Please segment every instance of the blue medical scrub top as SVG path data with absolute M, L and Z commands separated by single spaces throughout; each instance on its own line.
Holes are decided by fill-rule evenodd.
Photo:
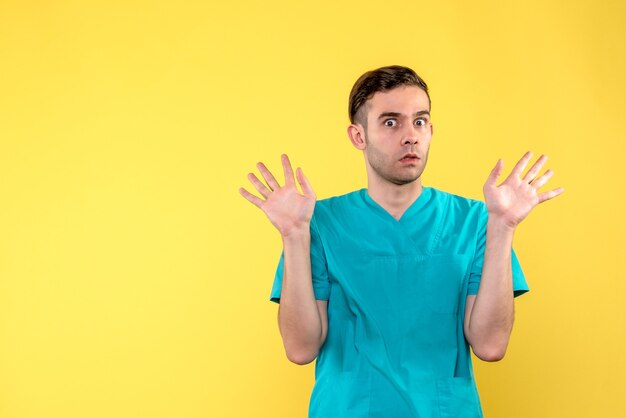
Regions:
M 466 296 L 478 293 L 485 249 L 487 213 L 485 203 L 443 192 L 434 188 L 424 187 L 420 195 L 398 221 L 368 196 L 366 189 L 317 202 L 311 224 L 311 261 L 315 299 L 328 300 L 328 334 L 316 360 L 316 380 L 309 406 L 309 416 L 315 418 L 359 418 L 364 417 L 405 418 L 474 418 L 483 416 L 473 375 L 469 346 L 464 336 L 463 323 Z M 529 290 L 516 256 L 512 250 L 513 290 L 515 297 Z M 271 301 L 280 302 L 284 259 L 281 255 L 271 294 Z

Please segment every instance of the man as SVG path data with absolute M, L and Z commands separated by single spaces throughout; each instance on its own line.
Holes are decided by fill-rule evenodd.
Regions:
M 473 376 L 469 346 L 482 361 L 498 361 L 504 356 L 514 321 L 514 297 L 529 290 L 512 246 L 514 230 L 536 205 L 563 193 L 563 188 L 541 193 L 537 190 L 553 175 L 551 170 L 538 175 L 547 158 L 542 156 L 523 174 L 532 156 L 529 152 L 524 155 L 501 185 L 496 184 L 504 168 L 500 159 L 484 184 L 485 204 L 423 186 L 420 178 L 427 162 L 433 127 L 430 118 L 430 100 L 426 83 L 408 67 L 392 66 L 370 71 L 357 80 L 350 94 L 348 135 L 354 147 L 364 153 L 368 182 L 368 188 L 317 202 L 313 188 L 299 167 L 294 174 L 286 154 L 281 157 L 286 183 L 282 187 L 262 163 L 257 164 L 266 184 L 251 173 L 248 177 L 262 198 L 240 188 L 243 196 L 262 210 L 282 235 L 283 249 L 270 299 L 279 303 L 278 322 L 288 359 L 301 365 L 316 360 L 316 383 L 311 397 L 309 417 L 333 418 L 386 417 L 482 417 L 482 412 Z M 297 191 L 296 178 L 303 192 Z

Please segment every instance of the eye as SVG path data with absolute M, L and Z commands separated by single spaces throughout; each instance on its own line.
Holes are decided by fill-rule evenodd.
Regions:
M 421 127 L 426 126 L 426 120 L 421 118 L 415 120 L 415 125 Z
M 397 125 L 397 121 L 394 119 L 388 119 L 384 121 L 384 125 L 389 127 L 393 127 Z

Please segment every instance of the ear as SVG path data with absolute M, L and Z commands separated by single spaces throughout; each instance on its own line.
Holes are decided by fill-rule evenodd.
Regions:
M 357 124 L 352 124 L 348 126 L 347 131 L 348 137 L 349 135 L 350 140 L 354 147 L 360 150 L 364 150 L 366 148 L 365 135 L 365 130 L 360 124 L 356 123 Z

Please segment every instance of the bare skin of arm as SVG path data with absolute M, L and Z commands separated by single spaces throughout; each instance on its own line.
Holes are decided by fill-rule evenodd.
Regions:
M 546 171 L 542 176 L 536 177 L 548 158 L 543 154 L 523 177 L 522 173 L 532 156 L 529 151 L 521 159 L 507 178 L 498 187 L 496 183 L 503 169 L 503 162 L 499 160 L 490 175 L 483 189 L 488 212 L 486 244 L 481 283 L 477 295 L 469 295 L 467 299 L 464 322 L 465 336 L 476 356 L 485 361 L 497 361 L 503 358 L 506 352 L 514 321 L 514 305 L 512 288 L 511 251 L 514 232 L 519 224 L 536 205 L 560 195 L 565 189 L 559 188 L 543 193 L 537 192 L 554 173 L 550 170 Z
M 280 233 L 283 241 L 284 263 L 281 297 L 278 313 L 278 323 L 288 359 L 297 364 L 307 364 L 315 359 L 327 335 L 327 301 L 316 300 L 313 290 L 310 255 L 310 224 L 317 196 L 300 168 L 296 170 L 295 179 L 291 164 L 287 156 L 281 157 L 285 179 L 285 185 L 281 187 L 272 174 L 262 163 L 256 164 L 267 185 L 262 182 L 252 173 L 247 176 L 250 181 L 263 198 L 262 199 L 241 187 L 240 194 L 263 211 Z M 302 190 L 300 194 L 296 185 L 296 178 Z

